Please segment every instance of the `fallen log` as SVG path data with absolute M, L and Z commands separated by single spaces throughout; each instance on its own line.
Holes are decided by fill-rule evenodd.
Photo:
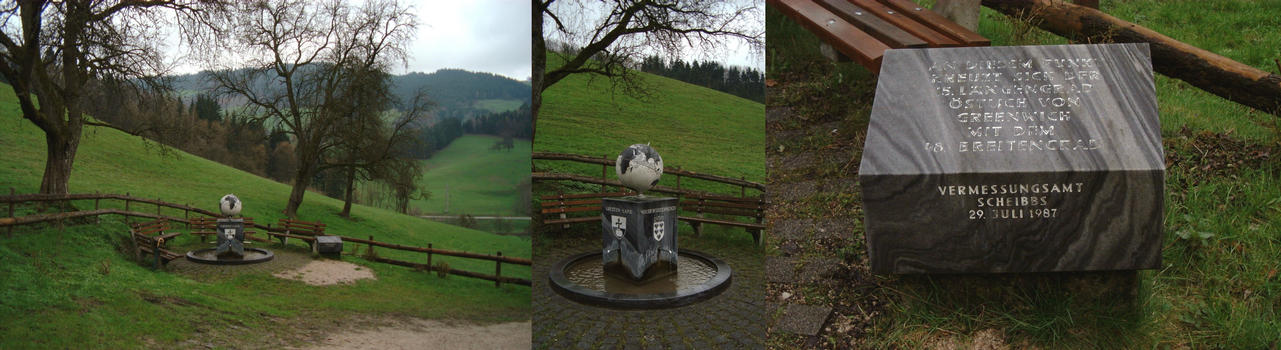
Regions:
M 983 5 L 1015 18 L 1027 18 L 1040 28 L 1080 42 L 1149 43 L 1154 69 L 1161 74 L 1187 82 L 1192 85 L 1221 97 L 1264 112 L 1281 116 L 1281 76 L 1273 74 L 1176 40 L 1144 27 L 1114 17 L 1098 10 L 1061 1 L 1045 0 L 982 0 Z

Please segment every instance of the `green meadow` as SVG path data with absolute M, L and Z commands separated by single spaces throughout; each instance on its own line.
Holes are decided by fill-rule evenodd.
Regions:
M 255 339 L 274 339 L 306 329 L 330 329 L 350 320 L 384 317 L 415 317 L 487 323 L 529 319 L 529 287 L 506 285 L 496 289 L 492 282 L 455 276 L 442 278 L 430 273 L 364 260 L 367 247 L 348 243 L 342 259 L 374 272 L 378 279 L 333 286 L 314 286 L 257 272 L 205 277 L 153 270 L 133 262 L 124 218 L 104 215 L 100 222 L 73 220 L 62 224 L 18 226 L 10 237 L 0 236 L 0 327 L 0 348 L 80 348 L 191 347 L 188 341 L 209 342 L 219 346 L 246 347 Z M 127 194 L 216 210 L 217 199 L 232 192 L 245 202 L 244 215 L 264 225 L 280 219 L 291 187 L 106 128 L 86 127 L 69 185 L 73 193 L 99 192 Z M 343 202 L 310 192 L 298 212 L 298 219 L 325 222 L 329 233 L 415 246 L 421 246 L 527 258 L 531 255 L 529 238 L 502 236 L 402 215 L 391 211 L 355 204 L 350 220 L 338 216 Z M 19 194 L 37 192 L 45 159 L 43 133 L 20 116 L 11 88 L 0 85 L 0 189 L 14 188 Z M 444 262 L 455 268 L 492 274 L 494 263 L 436 256 L 433 262 Z M 168 243 L 179 252 L 210 245 L 184 234 Z M 378 256 L 425 263 L 424 255 L 380 249 Z M 530 278 L 529 267 L 506 265 L 502 275 Z M 267 248 L 284 252 L 305 253 L 306 245 L 292 241 L 287 248 L 272 244 Z M 29 204 L 19 206 L 18 216 L 35 213 L 40 206 Z M 93 209 L 94 201 L 76 201 L 71 204 L 80 209 Z M 131 210 L 152 212 L 156 207 L 133 203 Z M 102 201 L 102 207 L 123 207 L 119 201 Z M 163 208 L 162 214 L 181 217 L 183 212 Z
M 638 73 L 642 85 L 649 90 L 648 96 L 638 97 L 625 93 L 621 87 L 616 89 L 607 79 L 580 74 L 571 75 L 545 91 L 536 130 L 534 151 L 568 153 L 613 159 L 630 144 L 648 143 L 661 154 L 665 167 L 763 182 L 765 177 L 764 160 L 765 137 L 763 104 L 714 90 L 647 73 Z M 537 171 L 575 173 L 600 177 L 601 167 L 562 161 L 535 161 Z M 682 187 L 738 194 L 738 188 L 701 181 L 682 179 Z M 571 185 L 565 192 L 583 192 L 599 190 L 599 186 Z M 664 176 L 658 185 L 676 187 L 674 176 Z M 559 64 L 549 57 L 549 68 Z M 606 178 L 614 179 L 612 166 Z

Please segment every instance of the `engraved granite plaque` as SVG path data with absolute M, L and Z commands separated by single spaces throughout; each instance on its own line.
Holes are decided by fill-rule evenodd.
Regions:
M 1080 45 L 914 49 L 889 50 L 884 56 L 859 173 L 864 196 L 866 238 L 872 271 L 879 273 L 964 273 L 1147 269 L 1159 267 L 1163 220 L 1164 161 L 1148 44 Z
M 644 280 L 656 273 L 669 272 L 677 265 L 677 225 L 678 203 L 676 198 L 666 197 L 633 197 L 607 198 L 602 199 L 602 222 L 603 260 L 606 266 L 619 263 L 632 280 Z M 653 267 L 661 262 L 666 263 L 667 271 L 653 271 Z

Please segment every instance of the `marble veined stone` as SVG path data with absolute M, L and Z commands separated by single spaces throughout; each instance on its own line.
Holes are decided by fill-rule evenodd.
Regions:
M 1163 221 L 1164 159 L 1148 44 L 1075 45 L 949 48 L 888 50 L 884 56 L 859 171 L 864 200 L 866 238 L 872 271 L 879 273 L 979 273 L 1147 269 L 1159 267 Z

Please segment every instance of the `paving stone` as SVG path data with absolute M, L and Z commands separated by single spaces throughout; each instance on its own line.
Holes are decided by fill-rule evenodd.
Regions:
M 797 304 L 786 304 L 783 308 L 783 315 L 776 323 L 776 329 L 780 331 L 810 336 L 817 335 L 826 321 L 833 308 L 826 306 L 816 306 Z
M 766 270 L 766 277 L 768 282 L 773 283 L 795 283 L 796 277 L 794 266 L 795 260 L 791 258 L 771 257 L 767 257 L 765 262 Z
M 803 283 L 816 283 L 823 279 L 823 275 L 839 267 L 841 261 L 834 258 L 824 258 L 814 261 L 807 261 L 801 269 L 799 280 Z

